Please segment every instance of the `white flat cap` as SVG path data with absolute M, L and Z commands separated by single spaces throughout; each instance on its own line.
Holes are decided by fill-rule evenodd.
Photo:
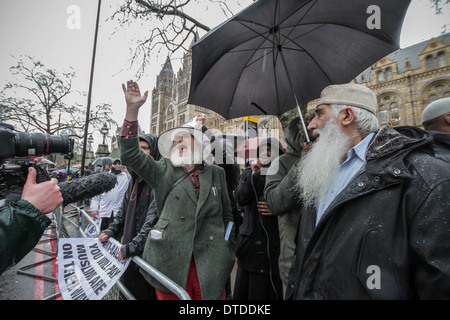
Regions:
M 423 111 L 422 116 L 422 123 L 436 118 L 450 112 L 450 97 L 446 97 L 448 98 L 444 98 L 434 101 L 427 106 Z
M 362 85 L 349 83 L 349 84 L 332 85 L 328 86 L 321 92 L 321 96 L 317 105 L 325 104 L 330 105 L 332 104 L 345 105 L 361 108 L 369 111 L 374 114 L 376 114 L 377 106 L 377 99 L 375 93 L 370 89 Z

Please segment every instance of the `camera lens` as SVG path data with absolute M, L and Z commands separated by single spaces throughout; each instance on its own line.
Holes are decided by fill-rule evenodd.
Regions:
M 69 141 L 69 137 L 66 135 L 53 135 L 55 136 L 39 133 L 27 133 L 21 132 L 16 134 L 15 139 L 16 156 L 20 157 L 29 156 L 38 156 L 51 154 L 55 153 L 66 154 L 70 153 L 71 149 L 71 145 Z

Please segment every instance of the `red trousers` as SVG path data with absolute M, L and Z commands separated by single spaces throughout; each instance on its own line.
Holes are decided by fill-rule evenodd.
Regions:
M 201 290 L 194 258 L 192 258 L 191 261 L 188 273 L 188 277 L 186 286 L 185 291 L 188 293 L 192 300 L 202 300 Z M 178 296 L 171 292 L 166 292 L 156 289 L 156 295 L 158 300 L 180 300 Z M 225 300 L 225 289 L 222 296 L 219 300 Z

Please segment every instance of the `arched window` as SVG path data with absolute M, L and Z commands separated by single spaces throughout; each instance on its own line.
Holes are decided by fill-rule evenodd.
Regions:
M 434 66 L 433 57 L 430 55 L 426 57 L 426 69 L 429 70 L 433 70 L 434 68 Z
M 388 110 L 387 110 L 385 105 L 381 105 L 379 109 L 379 114 L 380 122 L 383 123 L 387 123 L 389 118 L 389 115 Z
M 434 94 L 433 94 L 429 96 L 428 101 L 430 103 L 438 99 L 438 96 Z
M 440 99 L 444 97 L 448 97 L 450 89 L 450 81 L 446 80 L 441 81 L 443 80 L 430 84 L 424 91 L 424 100 L 429 102 L 427 103 Z
M 377 72 L 377 79 L 379 83 L 383 83 L 384 81 L 384 76 L 382 71 L 381 70 Z
M 400 120 L 400 113 L 399 111 L 398 104 L 394 102 L 390 106 L 391 116 L 391 120 L 396 122 Z
M 386 79 L 387 81 L 391 81 L 392 79 L 392 70 L 389 66 L 386 70 Z
M 172 106 L 169 106 L 167 113 L 167 119 L 172 119 L 174 115 L 174 111 Z
M 439 52 L 437 56 L 438 63 L 438 67 L 441 68 L 446 66 L 446 59 L 445 52 L 441 51 L 443 52 Z

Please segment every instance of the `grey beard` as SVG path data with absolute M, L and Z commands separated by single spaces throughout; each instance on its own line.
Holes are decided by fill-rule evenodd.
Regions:
M 348 152 L 350 145 L 350 137 L 343 132 L 336 123 L 336 118 L 332 118 L 327 123 L 322 130 L 317 130 L 320 135 L 319 139 L 314 144 L 311 150 L 299 160 L 299 162 L 295 169 L 296 184 L 293 190 L 298 196 L 304 206 L 309 207 L 317 207 L 321 200 L 329 190 L 331 184 L 341 165 L 341 160 Z
M 189 154 L 182 157 L 181 158 L 178 154 L 178 150 L 177 148 L 173 148 L 170 160 L 175 167 L 185 167 L 189 166 L 193 164 L 201 164 L 201 157 L 202 155 L 197 152 L 193 152 L 189 149 Z

